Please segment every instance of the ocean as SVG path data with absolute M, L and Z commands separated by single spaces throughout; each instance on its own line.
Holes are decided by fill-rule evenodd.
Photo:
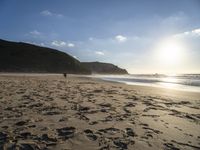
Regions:
M 200 92 L 200 74 L 185 74 L 173 75 L 155 74 L 132 74 L 128 75 L 94 75 L 91 77 L 100 78 L 107 81 L 119 82 L 124 83 L 130 85 L 137 85 L 148 86 L 166 88 L 180 90 L 185 91 Z

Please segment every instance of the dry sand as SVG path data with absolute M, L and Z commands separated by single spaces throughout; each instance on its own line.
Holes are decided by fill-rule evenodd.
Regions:
M 6 75 L 0 74 L 0 149 L 15 149 L 28 150 L 39 149 L 68 150 L 72 149 L 81 150 L 131 149 L 146 150 L 150 149 L 154 150 L 159 149 L 173 150 L 184 149 L 200 149 L 200 93 L 183 92 L 158 88 L 154 88 L 138 86 L 131 86 L 123 84 L 109 82 L 83 77 L 73 76 L 69 76 L 67 80 L 61 75 L 36 75 L 32 74 L 28 75 Z

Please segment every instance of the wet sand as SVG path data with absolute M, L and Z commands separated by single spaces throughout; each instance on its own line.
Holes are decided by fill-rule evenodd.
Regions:
M 31 74 L 27 75 L 7 74 L 0 74 L 0 149 L 12 149 L 29 150 L 38 149 L 67 150 L 73 149 L 76 150 L 90 150 L 129 149 L 148 150 L 163 149 L 167 150 L 190 149 L 200 149 L 200 93 L 185 92 L 166 89 L 137 86 L 132 86 L 119 83 L 108 82 L 100 80 L 88 78 L 81 76 L 70 76 L 66 79 L 61 75 L 51 75 L 45 74 L 41 75 Z

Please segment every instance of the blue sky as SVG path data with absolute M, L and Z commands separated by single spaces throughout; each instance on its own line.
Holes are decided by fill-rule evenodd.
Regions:
M 131 73 L 200 73 L 200 0 L 121 0 L 34 0 L 0 0 L 0 38 L 8 40 L 28 42 L 43 46 L 55 48 L 66 52 L 77 58 L 81 61 L 101 61 L 113 63 L 121 67 L 125 68 Z M 176 63 L 168 63 L 173 61 L 170 58 L 163 61 L 161 56 L 156 54 L 163 50 L 159 47 L 168 47 L 173 44 L 176 47 L 184 47 L 174 57 Z M 172 38 L 172 42 L 162 42 Z M 163 53 L 169 58 L 170 54 Z M 160 43 L 166 43 L 161 46 Z

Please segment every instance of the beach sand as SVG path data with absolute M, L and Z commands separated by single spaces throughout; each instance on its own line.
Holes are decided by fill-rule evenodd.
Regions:
M 167 150 L 190 149 L 200 149 L 200 93 L 196 93 L 149 87 L 127 85 L 119 83 L 108 82 L 98 79 L 94 79 L 81 76 L 69 75 L 66 80 L 62 75 L 36 74 L 0 74 L 0 149 L 11 149 L 30 150 L 37 149 L 68 150 L 72 149 L 77 150 L 92 150 L 123 149 L 152 150 L 163 149 Z

